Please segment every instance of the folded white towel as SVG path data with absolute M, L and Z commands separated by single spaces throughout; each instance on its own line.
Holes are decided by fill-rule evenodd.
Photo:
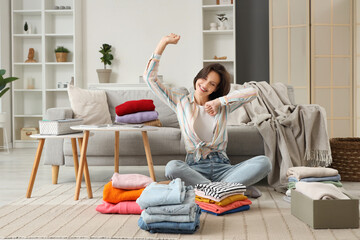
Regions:
M 340 199 L 350 199 L 350 198 L 340 191 L 341 190 L 332 184 L 328 184 L 319 182 L 296 182 L 296 191 L 298 191 L 311 198 L 311 199 L 318 200 Z
M 298 179 L 299 180 L 303 178 L 312 177 L 323 177 L 334 176 L 338 175 L 338 170 L 332 168 L 318 167 L 292 167 L 287 170 L 287 177 L 294 177 Z

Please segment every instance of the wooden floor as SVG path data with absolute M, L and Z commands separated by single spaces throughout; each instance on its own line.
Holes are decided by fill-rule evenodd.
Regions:
M 25 197 L 35 156 L 36 149 L 12 149 L 9 154 L 3 151 L 0 151 L 0 206 L 4 205 L 21 197 Z M 52 180 L 51 175 L 51 165 L 43 165 L 43 159 L 41 159 L 34 185 L 33 192 L 44 185 L 51 184 Z M 114 168 L 113 166 L 90 166 L 89 169 L 91 181 L 102 181 L 110 179 L 113 174 Z M 74 167 L 69 167 L 61 166 L 59 172 L 58 184 L 69 182 L 74 182 L 74 194 L 75 192 L 75 184 Z M 120 165 L 120 173 L 139 173 L 149 175 L 147 166 L 125 167 Z M 164 173 L 164 166 L 154 166 L 157 179 L 159 181 L 165 180 Z
M 36 149 L 12 149 L 9 154 L 0 150 L 0 206 L 4 205 L 21 197 L 25 197 L 35 155 Z M 33 192 L 42 186 L 52 183 L 51 170 L 51 165 L 43 165 L 43 160 L 41 159 L 34 185 Z M 89 169 L 91 180 L 93 182 L 97 182 L 109 180 L 113 174 L 114 168 L 113 166 L 90 166 Z M 75 192 L 75 184 L 74 167 L 69 167 L 61 166 L 59 173 L 58 184 L 69 182 L 74 183 L 74 194 Z M 120 173 L 137 173 L 149 175 L 147 166 L 120 166 Z M 345 189 L 347 189 L 349 193 L 358 198 L 360 198 L 360 182 L 342 182 Z M 166 180 L 164 173 L 165 166 L 154 166 L 157 180 L 160 181 Z

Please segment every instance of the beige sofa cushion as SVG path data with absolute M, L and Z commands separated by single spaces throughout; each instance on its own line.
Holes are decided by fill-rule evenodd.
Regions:
M 112 122 L 108 108 L 107 99 L 106 95 L 104 90 L 91 90 L 83 89 L 74 86 L 70 84 L 68 88 L 68 93 L 71 107 L 74 113 L 74 118 L 78 118 L 83 119 L 83 124 L 109 124 Z

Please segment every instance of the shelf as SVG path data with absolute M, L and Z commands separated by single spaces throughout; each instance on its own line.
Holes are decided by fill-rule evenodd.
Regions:
M 27 114 L 25 115 L 14 115 L 15 118 L 38 118 L 43 116 L 41 115 L 33 115 Z
M 220 34 L 218 35 L 227 34 L 234 34 L 234 30 L 232 29 L 230 30 L 203 30 L 203 34 L 210 34 L 208 35 L 212 34 L 215 35 Z
M 229 4 L 227 5 L 203 5 L 203 10 L 206 11 L 212 11 L 225 10 L 229 11 L 227 10 L 232 10 L 233 8 L 233 4 Z
M 204 59 L 203 62 L 206 63 L 232 63 L 235 61 L 231 60 L 226 60 L 228 59 L 224 60 L 209 59 Z
M 71 62 L 47 62 L 44 64 L 49 65 L 72 65 L 75 63 Z
M 40 92 L 43 90 L 39 89 L 14 89 L 14 92 Z
M 40 62 L 41 63 L 37 62 L 35 63 L 12 63 L 16 66 L 40 66 L 43 64 Z
M 67 37 L 72 38 L 73 36 L 73 34 L 59 34 L 52 33 L 48 34 L 45 34 L 46 37 Z
M 42 35 L 40 34 L 13 34 L 14 37 L 29 38 L 41 38 Z
M 53 10 L 45 10 L 45 13 L 51 14 L 62 15 L 69 15 L 73 14 L 73 10 L 71 9 L 63 9 L 65 10 L 59 9 L 60 10 L 55 9 Z
M 14 10 L 13 12 L 14 14 L 29 15 L 41 15 L 41 10 Z
M 67 88 L 60 88 L 58 89 L 46 89 L 47 92 L 67 92 Z

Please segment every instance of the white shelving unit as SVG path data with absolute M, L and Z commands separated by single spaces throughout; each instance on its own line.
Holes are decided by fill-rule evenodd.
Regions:
M 42 119 L 46 113 L 46 109 L 56 107 L 70 107 L 66 88 L 58 88 L 58 83 L 69 83 L 74 76 L 75 85 L 81 86 L 81 25 L 81 0 L 12 0 L 12 68 L 13 76 L 20 78 L 13 83 L 12 105 L 13 113 L 12 121 L 13 127 L 13 147 L 32 147 L 36 146 L 36 141 L 30 140 L 21 140 L 21 128 L 28 127 L 38 127 L 38 121 Z M 67 62 L 56 62 L 54 49 L 58 46 L 63 46 L 70 51 L 67 58 Z M 38 62 L 34 63 L 24 63 L 28 58 L 29 48 L 34 48 L 34 59 Z M 31 27 L 31 33 L 24 33 L 24 25 L 26 21 Z M 69 6 L 71 9 L 56 9 L 56 6 Z M 29 89 L 29 85 L 33 85 L 33 89 Z
M 220 63 L 224 65 L 231 75 L 231 82 L 235 84 L 236 74 L 235 62 L 236 60 L 236 51 L 235 44 L 236 40 L 235 27 L 235 5 L 236 1 L 234 0 L 233 4 L 223 5 L 217 5 L 215 0 L 202 0 L 202 20 L 203 54 L 203 67 L 213 63 Z M 210 23 L 216 23 L 219 25 L 220 22 L 217 18 L 217 14 L 224 14 L 228 18 L 225 30 L 210 30 Z M 217 57 L 222 57 L 226 56 L 226 59 L 214 59 L 215 55 Z

